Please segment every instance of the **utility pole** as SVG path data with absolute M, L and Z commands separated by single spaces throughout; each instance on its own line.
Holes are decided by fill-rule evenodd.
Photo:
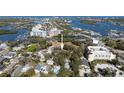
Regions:
M 63 39 L 63 34 L 61 34 L 61 49 L 62 51 L 64 46 Z

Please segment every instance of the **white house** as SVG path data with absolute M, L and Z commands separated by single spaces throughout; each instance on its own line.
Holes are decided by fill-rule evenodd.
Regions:
M 91 73 L 90 67 L 87 60 L 84 58 L 80 59 L 82 60 L 81 64 L 82 63 L 79 67 L 79 76 L 82 76 L 80 77 L 85 76 L 86 76 Z
M 4 49 L 8 48 L 8 45 L 6 43 L 2 43 L 1 45 L 0 43 L 0 49 Z
M 35 67 L 35 73 L 38 75 L 40 75 L 40 73 L 48 74 L 49 68 L 47 65 L 43 65 L 39 64 Z
M 70 66 L 68 62 L 67 61 L 64 65 L 65 70 L 66 69 L 70 69 Z
M 90 62 L 94 60 L 111 60 L 116 58 L 116 54 L 115 56 L 110 50 L 105 47 L 101 46 L 88 46 L 88 59 Z
M 65 59 L 64 69 L 65 68 L 66 69 L 70 69 L 70 65 L 69 64 L 70 60 L 69 59 Z
M 3 56 L 5 57 L 3 58 L 6 58 L 11 59 L 11 58 L 16 56 L 16 52 L 9 52 Z
M 21 72 L 25 72 L 30 69 L 33 68 L 33 67 L 28 64 L 27 64 L 22 68 Z
M 99 40 L 95 38 L 92 38 L 93 42 L 93 44 L 98 44 L 99 42 Z
M 83 65 L 82 64 L 79 68 L 79 76 L 84 77 L 86 75 L 91 73 L 90 67 Z
M 38 56 L 40 57 L 40 61 L 45 61 L 45 59 L 44 52 L 42 50 L 38 52 Z
M 48 65 L 53 65 L 54 63 L 53 59 L 50 59 L 46 61 Z
M 17 51 L 20 50 L 25 47 L 24 45 L 20 45 L 17 47 L 13 47 L 13 51 Z
M 55 65 L 53 68 L 53 72 L 56 74 L 58 74 L 61 68 L 60 66 Z
M 52 46 L 48 47 L 47 51 L 48 49 L 47 53 L 51 54 L 53 51 L 53 46 Z
M 39 77 L 40 75 L 41 69 L 41 65 L 39 63 L 35 68 L 34 72 L 35 70 L 35 75 L 36 73 Z

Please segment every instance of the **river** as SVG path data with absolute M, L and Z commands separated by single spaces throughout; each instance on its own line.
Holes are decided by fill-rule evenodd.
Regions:
M 108 35 L 108 31 L 113 30 L 115 30 L 124 31 L 124 26 L 115 25 L 109 22 L 98 22 L 94 25 L 88 24 L 84 24 L 80 23 L 80 20 L 78 19 L 74 20 L 76 19 L 70 21 L 73 21 L 71 23 L 71 27 L 75 27 L 80 28 L 84 30 L 90 30 L 95 31 L 99 33 L 103 36 L 107 36 Z

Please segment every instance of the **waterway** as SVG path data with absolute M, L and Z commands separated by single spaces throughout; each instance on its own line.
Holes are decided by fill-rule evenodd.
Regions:
M 115 30 L 124 31 L 124 26 L 115 25 L 109 22 L 98 22 L 94 25 L 88 24 L 84 24 L 80 23 L 80 18 L 78 17 L 69 17 L 67 18 L 72 18 L 71 23 L 71 27 L 73 27 L 80 28 L 84 30 L 88 30 L 91 31 L 89 30 L 95 31 L 99 33 L 104 36 L 106 36 L 107 35 L 109 30 Z M 16 41 L 18 39 L 23 39 L 27 36 L 25 35 L 28 35 L 30 31 L 29 31 L 25 29 L 21 29 L 19 30 L 18 30 L 16 34 L 10 34 L 0 35 L 0 41 Z M 0 27 L 0 29 L 4 29 L 9 30 L 12 28 L 8 26 L 6 27 Z M 40 18 L 43 16 L 39 17 L 41 16 L 37 17 L 35 18 Z M 33 22 L 33 24 L 35 24 L 38 22 Z M 4 18 L 5 17 L 0 17 L 0 18 Z M 24 18 L 26 18 L 25 16 Z M 52 16 L 51 18 L 53 18 Z M 63 16 L 62 18 L 64 18 Z
M 19 30 L 18 30 L 16 34 L 8 34 L 0 35 L 0 41 L 11 41 L 22 40 L 26 38 L 26 36 L 29 32 L 29 31 L 25 29 L 21 29 Z
M 94 25 L 90 24 L 84 24 L 80 23 L 80 20 L 78 19 L 74 20 L 76 19 L 72 20 L 71 21 L 71 27 L 82 28 L 80 29 L 87 30 L 91 31 L 89 30 L 94 31 L 95 31 L 99 33 L 103 36 L 107 36 L 108 35 L 108 31 L 113 30 L 124 31 L 124 26 L 115 25 L 109 22 L 98 22 Z

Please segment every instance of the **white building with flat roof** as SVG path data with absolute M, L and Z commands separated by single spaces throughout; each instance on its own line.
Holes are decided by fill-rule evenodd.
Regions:
M 41 25 L 37 24 L 39 25 L 35 25 L 37 26 L 33 27 L 31 33 L 30 31 L 30 36 L 35 36 L 46 37 L 47 36 L 47 32 L 45 30 L 41 29 Z
M 92 38 L 93 42 L 93 44 L 98 44 L 99 42 L 99 40 L 95 38 Z
M 3 44 L 0 44 L 0 49 L 7 49 L 8 47 L 9 46 L 5 43 L 1 43 Z
M 105 47 L 101 46 L 88 46 L 88 61 L 90 61 L 90 62 L 94 60 L 112 60 L 116 58 L 116 54 L 115 56 L 110 50 Z
M 62 30 L 56 29 L 58 28 L 53 28 L 49 30 L 47 30 L 43 28 L 42 27 L 42 26 L 38 24 L 38 26 L 37 24 L 34 28 L 33 26 L 31 33 L 30 31 L 30 36 L 34 36 L 47 37 L 47 36 L 50 37 L 57 36 L 55 35 L 61 34 Z

